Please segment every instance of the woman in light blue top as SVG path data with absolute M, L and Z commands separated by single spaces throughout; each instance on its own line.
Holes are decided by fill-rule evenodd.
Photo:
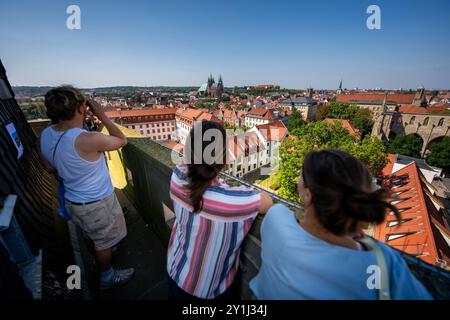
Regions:
M 392 299 L 432 299 L 431 295 L 413 275 L 400 255 L 390 247 L 377 241 L 373 246 L 367 245 L 362 232 L 370 223 L 383 223 L 387 210 L 392 210 L 399 219 L 399 212 L 388 200 L 390 195 L 385 189 L 374 190 L 372 178 L 367 169 L 361 162 L 345 152 L 332 150 L 323 150 L 306 155 L 298 185 L 298 191 L 305 207 L 304 220 L 298 221 L 292 211 L 279 203 L 271 208 L 264 219 L 261 230 L 262 248 L 261 254 L 262 264 L 259 272 L 249 285 L 257 299 L 379 299 L 380 277 L 385 274 L 389 282 L 387 290 Z M 381 268 L 375 252 L 377 248 L 383 253 L 386 269 Z

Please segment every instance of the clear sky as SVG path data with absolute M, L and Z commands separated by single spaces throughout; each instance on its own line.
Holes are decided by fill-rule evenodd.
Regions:
M 358 0 L 303 1 L 299 0 L 243 0 L 229 1 L 207 0 L 87 1 L 65 0 L 13 1 L 0 0 L 0 57 L 5 65 L 10 82 L 14 85 L 55 85 L 69 83 L 82 87 L 92 87 L 122 85 L 151 86 L 157 85 L 196 86 L 206 81 L 210 73 L 223 76 L 225 86 L 272 83 L 291 88 L 336 88 L 342 78 L 344 87 L 415 88 L 420 85 L 430 88 L 450 88 L 450 1 L 446 0 Z M 66 7 L 72 3 L 81 7 L 81 30 L 66 29 Z M 381 30 L 370 30 L 366 27 L 367 7 L 375 3 L 381 7 Z

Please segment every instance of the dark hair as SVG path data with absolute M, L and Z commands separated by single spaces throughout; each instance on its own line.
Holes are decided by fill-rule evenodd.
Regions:
M 55 88 L 48 91 L 45 96 L 45 104 L 47 111 L 47 116 L 55 123 L 61 120 L 70 120 L 74 117 L 76 109 L 86 103 L 86 99 L 79 89 L 75 88 L 76 87 L 66 85 Z
M 194 126 L 189 133 L 185 149 L 186 154 L 189 156 L 188 167 L 188 171 L 187 175 L 189 179 L 188 187 L 194 213 L 201 211 L 203 203 L 203 194 L 210 185 L 212 180 L 216 177 L 226 164 L 226 133 L 224 127 L 219 123 L 211 121 L 204 121 Z M 205 133 L 211 129 L 216 129 L 220 134 L 222 141 L 218 140 L 215 136 L 204 138 Z M 205 161 L 204 151 L 208 146 L 214 161 Z M 216 147 L 220 149 L 219 154 L 215 154 Z M 196 143 L 195 139 L 202 139 L 201 143 Z M 214 145 L 220 143 L 224 144 L 220 146 Z M 195 148 L 201 146 L 201 151 Z
M 355 232 L 359 221 L 379 224 L 383 222 L 388 209 L 392 210 L 398 219 L 400 218 L 397 208 L 389 202 L 391 195 L 387 189 L 381 188 L 375 191 L 372 178 L 366 166 L 360 161 L 346 152 L 335 150 L 324 150 L 309 152 L 305 158 L 302 170 L 303 184 L 312 192 L 312 204 L 315 209 L 318 220 L 326 229 L 335 234 L 340 235 L 350 232 Z

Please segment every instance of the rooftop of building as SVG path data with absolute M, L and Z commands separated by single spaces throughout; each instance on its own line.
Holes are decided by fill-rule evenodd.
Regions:
M 329 123 L 339 122 L 350 134 L 358 139 L 361 139 L 361 135 L 360 131 L 351 124 L 349 120 L 345 119 L 337 119 L 331 118 L 327 118 L 322 121 Z
M 110 118 L 131 117 L 145 116 L 164 115 L 175 115 L 177 109 L 173 108 L 158 108 L 156 109 L 133 109 L 129 110 L 127 109 L 123 110 L 119 110 L 105 111 L 106 115 Z
M 425 107 L 418 106 L 410 104 L 406 104 L 399 106 L 398 111 L 402 113 L 424 114 L 446 114 L 450 115 L 449 103 L 439 103 L 437 104 L 436 104 Z
M 288 134 L 288 130 L 282 121 L 278 120 L 271 123 L 266 124 L 258 125 L 256 127 L 267 141 L 271 141 L 282 142 L 287 135 Z
M 433 187 L 428 183 L 414 161 L 397 171 L 389 175 L 387 175 L 382 184 L 394 192 L 395 198 L 391 201 L 398 209 L 402 218 L 399 222 L 392 212 L 387 217 L 386 221 L 375 227 L 375 237 L 395 248 L 419 258 L 428 263 L 434 265 L 442 264 L 447 266 L 450 265 L 450 245 L 449 247 L 450 235 L 449 228 L 441 210 L 443 205 L 434 195 Z M 384 173 L 388 173 L 387 168 Z
M 282 101 L 281 102 L 282 105 L 286 105 L 285 106 L 294 104 L 295 105 L 310 105 L 315 103 L 315 102 L 312 98 L 304 96 L 299 97 L 286 99 Z
M 384 93 L 380 92 L 369 93 L 361 92 L 351 93 L 338 94 L 336 97 L 336 102 L 375 102 L 378 104 L 382 104 L 384 100 Z M 412 104 L 414 100 L 415 94 L 405 93 L 388 93 L 387 102 L 399 104 Z

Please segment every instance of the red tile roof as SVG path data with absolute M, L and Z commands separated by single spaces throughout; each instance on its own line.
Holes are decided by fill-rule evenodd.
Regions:
M 413 105 L 409 104 L 405 105 L 403 105 L 399 107 L 399 112 L 404 113 L 419 113 L 423 114 L 428 112 L 427 108 Z
M 399 112 L 404 113 L 415 113 L 420 114 L 433 113 L 437 113 L 437 114 L 441 113 L 445 113 L 449 111 L 448 106 L 449 108 L 449 103 L 440 103 L 432 106 L 424 107 L 417 106 L 413 105 L 401 105 L 399 108 Z
M 178 116 L 179 116 L 190 119 L 191 120 L 195 120 L 204 112 L 201 110 L 189 108 L 185 110 L 179 109 L 178 108 L 177 115 Z
M 271 110 L 268 110 L 266 114 L 263 117 L 263 119 L 267 120 L 271 120 L 275 119 L 275 116 Z
M 255 127 L 259 130 L 266 140 L 271 141 L 273 141 L 282 142 L 286 136 L 288 132 L 288 130 L 285 126 L 281 121 L 278 120 L 274 122 L 267 124 L 258 125 Z
M 263 117 L 268 111 L 267 109 L 263 108 L 252 108 L 248 111 L 248 115 L 251 116 L 259 116 Z
M 384 101 L 384 93 L 351 93 L 349 94 L 340 94 L 336 96 L 336 101 L 339 102 L 366 101 Z M 390 102 L 394 102 L 398 104 L 412 104 L 413 100 L 414 100 L 415 94 L 399 94 L 388 94 L 387 101 Z
M 397 158 L 397 154 L 387 154 L 388 163 L 386 165 L 383 169 L 383 176 L 388 176 L 392 174 L 393 168 Z
M 128 110 L 124 110 L 116 111 L 118 110 L 110 111 L 106 111 L 105 114 L 106 114 L 108 118 L 115 118 L 124 117 L 141 116 L 160 115 L 175 114 L 177 109 L 173 108 L 162 108 L 160 109 L 142 109 L 138 110 L 134 109 Z
M 337 119 L 331 118 L 327 118 L 323 120 L 327 123 L 333 123 L 337 121 L 338 122 L 345 128 L 346 128 L 349 133 L 358 139 L 361 139 L 361 134 L 357 128 L 353 127 L 349 121 L 345 119 Z
M 384 222 L 375 228 L 375 237 L 379 240 L 385 242 L 395 248 L 416 256 L 424 261 L 434 265 L 438 264 L 439 259 L 445 261 L 450 265 L 450 248 L 443 235 L 444 234 L 450 235 L 450 232 L 443 218 L 443 212 L 435 207 L 433 196 L 427 189 L 426 180 L 414 161 L 385 179 L 383 184 L 396 194 L 398 200 L 392 201 L 401 212 L 401 222 L 397 223 L 394 215 L 389 214 Z

